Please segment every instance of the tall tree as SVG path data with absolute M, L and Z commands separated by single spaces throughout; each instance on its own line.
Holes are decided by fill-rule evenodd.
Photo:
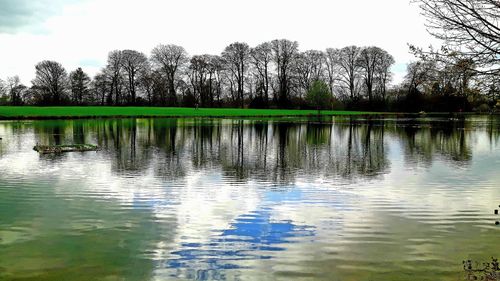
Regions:
M 340 68 L 340 81 L 347 87 L 349 95 L 351 101 L 358 98 L 359 91 L 358 87 L 359 73 L 359 65 L 358 61 L 361 53 L 361 48 L 356 46 L 349 46 L 343 48 L 338 52 L 337 61 Z
M 108 78 L 104 72 L 102 72 L 95 75 L 93 80 L 92 83 L 93 101 L 101 105 L 105 105 L 107 96 L 106 93 L 108 93 L 110 84 Z
M 382 58 L 383 54 L 383 50 L 377 47 L 366 47 L 361 50 L 360 55 L 357 62 L 360 68 L 362 69 L 361 74 L 363 77 L 369 101 L 371 104 L 373 97 L 373 90 L 375 82 L 375 75 L 377 68 L 381 63 Z
M 57 105 L 61 105 L 66 95 L 68 86 L 68 76 L 66 71 L 63 66 L 59 63 L 54 61 L 50 61 L 46 60 L 38 63 L 35 67 L 36 71 L 36 76 L 32 83 L 35 88 L 40 92 L 43 98 L 43 103 L 46 104 Z
M 137 77 L 141 71 L 143 71 L 147 66 L 148 61 L 147 57 L 143 53 L 133 50 L 122 50 L 122 55 L 121 64 L 126 73 L 127 79 L 127 88 L 129 92 L 129 103 L 134 104 L 136 101 Z
M 230 70 L 236 81 L 237 85 L 237 96 L 240 107 L 244 108 L 244 87 L 245 75 L 248 69 L 248 66 L 250 51 L 248 44 L 239 42 L 235 42 L 226 47 L 222 54 L 222 56 L 227 64 L 228 69 Z
M 139 71 L 138 82 L 139 86 L 141 89 L 146 95 L 146 99 L 148 103 L 148 105 L 152 105 L 153 99 L 153 92 L 154 86 L 153 71 L 149 62 L 150 61 L 146 61 L 143 68 Z
M 216 103 L 219 107 L 221 104 L 222 90 L 224 65 L 224 61 L 221 56 L 212 56 L 210 57 L 209 66 L 210 70 L 213 75 L 213 81 L 215 89 L 214 90 L 214 96 L 212 97 L 214 104 Z
M 378 83 L 379 91 L 384 101 L 386 100 L 387 86 L 387 85 L 390 81 L 392 77 L 392 73 L 391 73 L 390 69 L 395 62 L 394 57 L 384 50 L 382 50 L 382 54 L 380 60 L 380 61 L 376 67 L 376 79 Z
M 114 97 L 114 104 L 117 105 L 121 103 L 123 83 L 122 72 L 122 61 L 123 59 L 122 52 L 118 50 L 113 50 L 108 55 L 108 60 L 107 65 L 104 72 L 109 80 L 110 86 L 108 94 L 106 98 L 108 106 L 109 105 L 113 104 L 113 95 Z
M 160 44 L 152 50 L 152 54 L 151 58 L 153 63 L 159 68 L 163 70 L 166 76 L 168 85 L 169 101 L 168 100 L 169 105 L 175 105 L 177 100 L 176 91 L 176 82 L 180 72 L 179 70 L 188 62 L 188 55 L 183 47 L 171 44 L 169 45 L 164 45 Z
M 259 79 L 258 80 L 261 97 L 264 101 L 266 106 L 269 101 L 269 94 L 271 75 L 271 68 L 270 70 L 272 59 L 272 47 L 270 42 L 261 43 L 250 51 L 252 59 L 252 63 Z
M 75 70 L 71 72 L 69 76 L 71 91 L 71 98 L 73 103 L 78 104 L 84 104 L 84 100 L 87 96 L 89 92 L 90 77 L 79 67 Z
M 194 95 L 200 102 L 201 107 L 205 107 L 209 105 L 210 101 L 210 93 L 208 93 L 208 88 L 207 86 L 209 77 L 209 73 L 210 55 L 196 55 L 191 58 L 190 62 L 189 71 L 189 75 L 190 81 Z
M 165 73 L 160 69 L 154 69 L 151 74 L 152 82 L 152 96 L 153 104 L 155 104 L 163 106 L 172 105 L 169 101 L 168 83 L 168 79 Z
M 273 53 L 273 60 L 275 64 L 277 73 L 278 91 L 278 104 L 282 107 L 289 107 L 289 96 L 291 88 L 291 73 L 293 70 L 293 62 L 297 55 L 298 51 L 298 44 L 296 41 L 292 41 L 285 39 L 276 39 L 271 42 L 271 46 Z
M 8 95 L 10 100 L 10 104 L 13 105 L 21 105 L 23 102 L 23 93 L 27 88 L 26 86 L 21 83 L 19 78 L 18 76 L 14 76 L 12 77 L 8 77 L 7 80 L 6 84 L 4 85 L 4 89 L 5 91 Z
M 340 72 L 338 60 L 340 52 L 340 50 L 338 49 L 331 48 L 327 48 L 325 54 L 325 67 L 328 80 L 328 85 L 332 94 L 334 93 L 334 88 L 336 84 L 339 80 L 339 74 Z

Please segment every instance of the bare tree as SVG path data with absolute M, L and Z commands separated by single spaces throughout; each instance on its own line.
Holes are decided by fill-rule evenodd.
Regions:
M 269 99 L 270 79 L 271 73 L 272 49 L 271 43 L 267 42 L 260 44 L 251 50 L 252 63 L 258 77 L 258 82 L 261 96 L 267 106 Z
M 155 82 L 153 75 L 154 71 L 151 68 L 149 61 L 146 61 L 143 68 L 139 70 L 138 77 L 138 83 L 140 88 L 146 95 L 146 99 L 149 105 L 152 105 L 153 99 L 154 82 Z
M 59 63 L 54 61 L 46 61 L 39 62 L 35 67 L 36 71 L 36 76 L 32 83 L 35 88 L 40 92 L 43 98 L 43 103 L 47 104 L 56 105 L 60 105 L 63 101 L 67 92 L 68 84 L 68 76 L 66 71 L 63 66 Z
M 330 91 L 333 95 L 335 93 L 334 89 L 338 81 L 340 81 L 340 69 L 339 60 L 340 50 L 338 49 L 331 48 L 327 48 L 325 54 L 325 67 Z
M 207 85 L 205 86 L 209 100 L 210 106 L 213 107 L 217 98 L 217 103 L 221 102 L 220 101 L 221 91 L 221 72 L 223 69 L 223 61 L 221 57 L 216 55 L 205 55 L 205 59 L 207 63 L 206 70 L 208 74 Z
M 84 100 L 89 92 L 90 78 L 80 67 L 70 73 L 69 77 L 71 90 L 71 94 L 72 102 L 76 104 L 83 104 Z
M 392 73 L 390 69 L 395 62 L 394 57 L 384 50 L 382 50 L 382 54 L 380 58 L 380 62 L 377 64 L 375 72 L 376 79 L 380 94 L 381 94 L 383 101 L 386 101 L 387 85 L 391 80 L 392 78 Z
M 210 101 L 210 95 L 209 90 L 207 86 L 208 82 L 207 82 L 210 78 L 211 72 L 209 71 L 210 67 L 210 55 L 195 55 L 190 59 L 189 74 L 190 82 L 193 90 L 193 94 L 199 99 L 201 107 L 206 107 Z
M 108 82 L 108 78 L 104 72 L 102 72 L 95 75 L 93 80 L 92 82 L 93 100 L 101 105 L 105 105 L 106 101 L 106 94 L 110 85 Z
M 275 64 L 277 73 L 278 93 L 278 101 L 277 101 L 280 106 L 287 107 L 289 104 L 289 95 L 291 88 L 291 73 L 293 70 L 293 62 L 297 55 L 298 51 L 298 44 L 296 41 L 292 41 L 285 39 L 276 40 L 271 41 L 271 45 L 273 53 L 273 60 Z
M 108 54 L 108 62 L 104 72 L 108 78 L 110 83 L 109 91 L 106 99 L 107 104 L 110 105 L 113 103 L 113 95 L 114 97 L 114 104 L 116 105 L 121 103 L 122 91 L 123 84 L 122 71 L 122 52 L 118 50 L 114 50 Z
M 473 62 L 469 60 L 465 59 L 460 59 L 454 63 L 451 67 L 450 73 L 453 74 L 454 78 L 456 93 L 461 96 L 465 97 L 467 92 L 468 92 L 471 81 L 475 74 L 475 66 Z
M 213 102 L 217 104 L 219 106 L 221 105 L 222 89 L 224 74 L 223 76 L 224 66 L 224 61 L 221 56 L 212 56 L 211 55 L 209 64 L 210 72 L 213 73 L 213 83 L 215 83 L 215 89 L 214 96 L 212 96 Z
M 310 50 L 298 54 L 295 63 L 296 71 L 298 76 L 298 80 L 299 84 L 302 89 L 300 93 L 300 98 L 302 98 L 301 94 L 306 93 L 315 81 L 322 80 L 323 76 L 325 56 L 323 52 L 315 50 Z
M 126 73 L 128 82 L 129 100 L 130 103 L 133 104 L 136 102 L 136 93 L 137 83 L 136 79 L 140 72 L 144 70 L 147 66 L 148 61 L 146 55 L 140 52 L 133 50 L 123 50 L 121 56 L 122 55 L 121 64 Z
M 419 61 L 413 62 L 408 64 L 407 69 L 407 74 L 405 77 L 405 83 L 408 88 L 408 93 L 413 93 L 419 90 L 420 87 L 430 80 L 433 80 L 435 76 L 435 63 L 427 61 Z
M 348 90 L 349 96 L 352 101 L 358 98 L 359 92 L 358 82 L 359 80 L 359 65 L 358 61 L 361 54 L 361 48 L 356 46 L 349 46 L 345 47 L 338 51 L 337 58 L 337 62 L 339 66 L 340 70 L 340 80 Z
M 10 104 L 13 105 L 21 105 L 23 102 L 23 92 L 28 88 L 22 84 L 18 76 L 14 76 L 12 77 L 8 77 L 6 82 L 4 86 L 4 90 L 8 95 L 10 100 Z
M 235 79 L 237 84 L 237 96 L 240 107 L 244 108 L 244 87 L 245 75 L 248 69 L 248 66 L 250 51 L 248 44 L 239 42 L 235 42 L 226 47 L 222 54 L 228 68 L 231 72 Z
M 371 103 L 373 99 L 373 90 L 375 82 L 375 77 L 376 71 L 378 67 L 381 63 L 384 52 L 383 50 L 377 47 L 367 47 L 362 49 L 358 58 L 357 62 L 362 71 L 361 72 L 365 85 L 369 101 Z
M 169 86 L 169 81 L 164 72 L 159 69 L 155 69 L 152 71 L 153 87 L 153 103 L 156 104 L 163 106 L 172 105 L 170 101 L 170 94 L 168 90 Z
M 413 0 L 413 2 L 419 4 L 423 14 L 427 19 L 427 26 L 430 33 L 437 38 L 443 40 L 446 45 L 439 57 L 446 60 L 449 57 L 458 57 L 461 59 L 471 61 L 473 65 L 480 66 L 480 69 L 470 69 L 476 72 L 489 75 L 500 76 L 500 2 L 497 0 Z M 413 50 L 422 54 L 423 52 L 417 48 L 413 47 Z M 432 53 L 439 54 L 439 52 L 435 52 L 431 50 Z
M 226 62 L 224 58 L 222 58 L 224 66 L 222 71 L 221 72 L 223 79 L 222 78 L 223 84 L 224 89 L 225 87 L 226 100 L 230 100 L 231 103 L 234 104 L 238 103 L 239 100 L 238 95 L 236 88 L 237 82 L 235 77 L 233 74 L 232 70 L 228 67 L 227 68 L 228 63 Z
M 152 50 L 152 54 L 151 58 L 154 65 L 155 65 L 163 70 L 166 76 L 168 85 L 167 84 L 169 96 L 168 101 L 169 105 L 175 105 L 177 100 L 176 91 L 176 83 L 180 70 L 188 61 L 188 55 L 183 47 L 171 44 L 169 45 L 162 45 L 160 44 Z

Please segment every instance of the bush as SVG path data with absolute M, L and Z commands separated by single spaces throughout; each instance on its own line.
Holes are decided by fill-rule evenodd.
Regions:
M 320 80 L 316 80 L 308 91 L 306 96 L 306 100 L 310 106 L 317 109 L 319 114 L 319 110 L 327 108 L 327 109 L 331 108 L 332 95 L 330 92 L 328 85 L 324 82 Z

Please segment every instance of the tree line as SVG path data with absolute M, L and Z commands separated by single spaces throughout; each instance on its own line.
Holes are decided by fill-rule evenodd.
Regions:
M 17 77 L 9 77 L 3 84 L 3 102 L 12 105 L 98 105 L 117 106 L 134 105 L 204 107 L 303 108 L 311 106 L 306 97 L 315 82 L 321 81 L 328 89 L 328 100 L 322 100 L 322 107 L 330 108 L 336 103 L 350 103 L 365 100 L 370 103 L 387 98 L 387 89 L 392 76 L 390 69 L 395 59 L 386 51 L 378 47 L 363 47 L 351 46 L 339 49 L 329 48 L 324 51 L 310 50 L 301 52 L 296 41 L 282 39 L 263 43 L 254 47 L 242 42 L 236 42 L 227 46 L 220 55 L 189 55 L 183 47 L 171 44 L 167 45 L 159 45 L 153 48 L 149 56 L 136 50 L 114 50 L 109 53 L 106 66 L 92 78 L 80 68 L 67 73 L 66 69 L 59 63 L 54 61 L 41 61 L 35 67 L 35 76 L 30 87 L 23 85 Z
M 348 109 L 398 111 L 491 111 L 500 98 L 500 80 L 498 75 L 482 75 L 478 70 L 484 70 L 484 66 L 469 58 L 456 55 L 444 56 L 440 53 L 423 52 L 420 48 L 409 46 L 418 59 L 408 64 L 406 78 L 398 85 L 390 85 L 393 75 L 390 70 L 395 60 L 387 51 L 375 46 L 367 47 L 350 46 L 338 49 L 300 51 L 297 41 L 282 39 L 263 43 L 254 47 L 242 42 L 236 42 L 227 46 L 220 55 L 189 55 L 183 47 L 175 45 L 159 45 L 153 48 L 149 56 L 136 50 L 114 50 L 109 53 L 106 66 L 92 78 L 79 67 L 68 74 L 60 63 L 53 61 L 41 61 L 35 67 L 35 76 L 30 87 L 24 86 L 16 75 L 0 82 L 0 104 L 19 105 L 64 105 L 149 106 L 287 108 Z

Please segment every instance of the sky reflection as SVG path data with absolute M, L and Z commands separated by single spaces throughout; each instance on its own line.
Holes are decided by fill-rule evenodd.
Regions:
M 277 280 L 290 278 L 386 280 L 388 272 L 444 277 L 456 276 L 456 265 L 465 257 L 482 258 L 499 252 L 498 231 L 492 211 L 499 203 L 500 132 L 498 120 L 474 119 L 459 123 L 398 120 L 337 120 L 319 123 L 305 120 L 293 122 L 224 120 L 126 119 L 122 120 L 100 120 L 0 122 L 0 222 L 0 269 L 0 274 L 50 280 L 57 277 L 49 270 L 65 264 L 68 271 L 85 272 L 85 268 L 70 261 L 82 255 L 87 258 L 87 265 L 103 264 L 94 274 L 102 279 L 123 276 L 132 280 L 239 279 Z M 30 149 L 36 143 L 75 143 L 84 141 L 100 145 L 104 149 L 97 153 L 72 153 L 55 156 L 40 156 Z M 135 268 L 135 264 L 141 264 L 144 270 L 135 275 L 123 268 Z M 38 252 L 53 253 L 58 257 L 51 259 Z M 32 269 L 26 271 L 21 266 L 29 261 Z M 90 249 L 84 253 L 70 250 L 74 248 Z M 56 241 L 70 241 L 70 248 Z M 112 265 L 114 256 L 121 262 Z

